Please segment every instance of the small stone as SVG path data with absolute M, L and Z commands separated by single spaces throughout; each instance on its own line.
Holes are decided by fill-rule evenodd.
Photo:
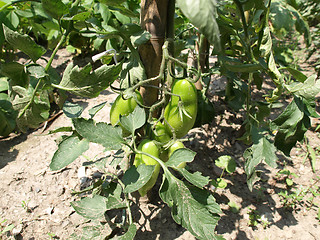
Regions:
M 23 230 L 23 226 L 24 225 L 20 224 L 19 225 L 15 227 L 12 231 L 12 234 L 15 236 L 19 235 L 22 231 Z

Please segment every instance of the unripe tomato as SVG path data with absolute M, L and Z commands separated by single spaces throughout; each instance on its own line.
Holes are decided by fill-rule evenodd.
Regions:
M 133 165 L 137 167 L 141 164 L 151 165 L 155 165 L 155 168 L 151 178 L 150 179 L 140 190 L 139 188 L 139 192 L 141 196 L 145 196 L 148 191 L 154 186 L 158 177 L 160 169 L 160 165 L 157 161 L 150 157 L 146 155 L 142 154 L 136 154 L 136 156 Z M 149 154 L 155 157 L 159 158 L 159 153 L 160 155 L 159 149 L 153 140 L 145 139 L 139 144 L 138 149 L 138 150 Z
M 178 149 L 185 148 L 184 144 L 180 141 L 177 141 L 169 147 L 168 152 L 168 158 L 170 158 L 170 157 L 174 151 Z M 186 166 L 186 162 L 182 162 L 184 163 L 180 163 L 178 166 L 178 168 L 184 168 Z
M 119 123 L 120 114 L 122 116 L 126 116 L 133 112 L 137 104 L 136 100 L 133 97 L 128 99 L 124 99 L 123 100 L 122 95 L 118 95 L 118 96 L 115 101 L 111 107 L 110 112 L 110 121 L 113 126 L 114 126 Z M 141 103 L 143 102 L 142 98 L 139 92 L 137 90 L 136 92 L 137 96 L 137 100 Z M 129 135 L 128 131 L 126 130 L 119 124 L 122 128 L 124 133 L 124 135 Z
M 177 138 L 181 138 L 186 135 L 193 126 L 195 122 L 197 114 L 197 92 L 194 84 L 185 79 L 181 80 L 174 81 L 171 92 L 174 94 L 179 95 L 184 108 L 187 114 L 182 111 L 182 108 L 180 112 L 178 107 L 179 101 L 179 97 L 175 96 L 171 96 L 171 100 L 165 108 L 164 117 L 169 124 L 173 128 Z M 172 135 L 171 128 L 165 123 L 166 130 Z
M 171 138 L 167 130 L 163 124 L 159 121 L 154 127 L 154 128 L 152 132 L 152 138 L 161 143 L 165 143 L 169 142 Z

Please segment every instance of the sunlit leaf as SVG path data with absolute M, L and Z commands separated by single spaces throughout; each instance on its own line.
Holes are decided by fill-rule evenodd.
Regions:
M 124 141 L 122 136 L 122 132 L 120 127 L 113 127 L 113 126 L 103 122 L 96 123 L 91 119 L 87 120 L 83 118 L 73 118 L 72 122 L 77 132 L 83 137 L 87 139 L 91 142 L 97 143 L 100 144 L 109 150 L 117 150 L 121 148 L 121 145 Z
M 13 47 L 20 50 L 26 54 L 35 62 L 46 52 L 45 48 L 37 44 L 32 40 L 30 36 L 21 34 L 12 30 L 11 29 L 4 25 L 3 25 L 5 40 Z
M 72 135 L 72 136 L 66 138 L 61 142 L 60 143 L 56 152 L 55 152 L 50 164 L 50 169 L 54 171 L 60 170 L 68 165 L 78 158 L 80 155 L 89 149 L 89 141 L 85 139 L 81 139 L 77 136 L 76 135 Z
M 215 234 L 215 228 L 218 222 L 221 211 L 219 206 L 210 192 L 187 184 L 176 178 L 170 172 L 165 172 L 165 176 L 160 190 L 160 197 L 171 209 L 172 217 L 176 222 L 184 227 L 194 235 L 198 239 L 204 240 L 202 239 L 212 240 L 221 238 Z

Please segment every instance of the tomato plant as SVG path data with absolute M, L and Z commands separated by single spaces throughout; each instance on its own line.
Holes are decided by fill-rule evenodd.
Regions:
M 292 64 L 290 51 L 284 51 L 285 46 L 278 45 L 276 39 L 285 38 L 293 28 L 310 44 L 308 24 L 293 3 L 287 9 L 285 0 L 245 1 L 177 0 L 145 0 L 115 1 L 111 0 L 83 1 L 42 0 L 24 4 L 28 1 L 0 1 L 0 43 L 1 49 L 0 84 L 0 118 L 5 124 L 1 125 L 1 136 L 7 136 L 12 130 L 25 131 L 29 128 L 36 128 L 52 114 L 53 104 L 63 108 L 65 112 L 73 105 L 65 101 L 67 92 L 80 97 L 93 98 L 108 87 L 120 93 L 110 111 L 110 122 L 97 122 L 94 118 L 101 105 L 90 110 L 90 118 L 81 118 L 81 111 L 68 115 L 72 120 L 72 128 L 59 128 L 53 132 L 66 132 L 53 157 L 50 166 L 51 170 L 56 171 L 64 168 L 88 150 L 91 142 L 102 145 L 106 152 L 113 151 L 110 158 L 94 159 L 91 164 L 99 167 L 103 175 L 91 188 L 84 191 L 87 195 L 71 203 L 72 207 L 82 216 L 93 221 L 100 230 L 105 224 L 101 219 L 111 210 L 119 211 L 124 221 L 116 226 L 123 229 L 123 239 L 133 239 L 137 231 L 131 212 L 132 205 L 131 194 L 137 191 L 143 196 L 151 189 L 157 180 L 162 180 L 158 196 L 172 209 L 172 218 L 199 239 L 223 239 L 214 232 L 222 211 L 215 199 L 210 186 L 227 187 L 221 176 L 215 180 L 198 172 L 192 172 L 183 166 L 194 160 L 196 153 L 183 145 L 184 138 L 200 116 L 200 124 L 204 124 L 202 116 L 213 114 L 207 95 L 212 76 L 217 75 L 227 78 L 227 85 L 224 91 L 224 99 L 234 111 L 244 112 L 243 128 L 245 133 L 240 137 L 248 146 L 243 155 L 245 162 L 243 167 L 247 176 L 247 183 L 250 190 L 259 178 L 255 167 L 264 162 L 272 167 L 277 167 L 277 153 L 289 156 L 291 150 L 303 137 L 310 124 L 310 117 L 319 117 L 314 107 L 315 96 L 320 90 L 320 83 L 315 75 L 307 77 Z M 93 56 L 93 61 L 98 62 L 96 68 L 91 62 L 82 68 L 69 63 L 61 77 L 51 65 L 57 52 L 62 46 L 71 51 L 103 51 Z M 4 55 L 10 55 L 16 48 L 30 58 L 25 64 L 5 59 Z M 236 166 L 229 157 L 216 160 L 216 165 L 231 174 Z M 48 49 L 52 49 L 46 66 L 36 63 L 47 52 L 46 48 L 38 43 L 43 38 Z M 262 97 L 258 94 L 267 79 L 273 88 Z M 186 48 L 196 56 L 192 65 L 187 64 Z M 290 98 L 290 103 L 278 111 L 279 101 L 285 97 Z M 216 62 L 211 66 L 208 61 L 209 55 L 216 58 Z M 115 172 L 109 171 L 105 164 L 111 165 Z M 100 236 L 95 229 L 88 234 Z M 111 224 L 112 231 L 116 232 L 116 228 Z M 211 115 L 208 121 L 215 119 Z M 76 234 L 75 239 L 82 238 Z

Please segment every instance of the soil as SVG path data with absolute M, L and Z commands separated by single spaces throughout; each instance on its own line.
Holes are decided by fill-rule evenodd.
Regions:
M 278 193 L 288 190 L 289 195 L 294 189 L 320 186 L 319 182 L 313 186 L 312 183 L 320 173 L 320 159 L 317 155 L 316 171 L 312 172 L 310 162 L 306 155 L 306 143 L 299 144 L 292 151 L 291 158 L 285 158 L 279 154 L 278 169 L 273 169 L 263 164 L 259 168 L 262 172 L 262 179 L 254 185 L 254 189 L 251 193 L 246 184 L 246 176 L 243 169 L 244 161 L 242 155 L 247 146 L 237 139 L 243 120 L 242 114 L 233 112 L 224 102 L 222 98 L 215 96 L 213 100 L 216 110 L 216 115 L 212 122 L 201 127 L 193 129 L 188 135 L 191 140 L 185 145 L 198 153 L 194 161 L 188 166 L 191 171 L 199 171 L 214 180 L 221 175 L 221 170 L 215 166 L 214 162 L 219 156 L 230 155 L 236 160 L 237 166 L 235 173 L 222 175 L 229 185 L 224 189 L 216 189 L 214 195 L 223 212 L 216 231 L 227 240 L 236 239 L 242 240 L 249 239 L 275 239 L 320 240 L 320 223 L 319 216 L 320 196 L 315 197 L 312 205 L 308 199 L 313 196 L 309 193 L 304 198 L 296 202 L 294 209 L 284 208 L 283 199 Z M 2 235 L 2 239 L 68 239 L 72 233 L 81 231 L 82 227 L 88 222 L 76 213 L 69 203 L 79 198 L 71 194 L 73 190 L 79 190 L 91 180 L 95 173 L 94 169 L 84 168 L 83 164 L 89 158 L 94 158 L 103 150 L 100 146 L 92 144 L 87 152 L 63 170 L 56 172 L 50 171 L 49 166 L 52 157 L 57 148 L 56 140 L 63 134 L 59 133 L 48 135 L 49 131 L 64 126 L 71 126 L 71 120 L 62 114 L 38 129 L 21 134 L 11 134 L 8 138 L 0 139 L 0 191 L 2 195 L 0 199 L 0 221 L 5 220 L 0 229 L 13 223 L 14 229 Z M 135 239 L 140 240 L 191 240 L 195 239 L 190 233 L 172 220 L 170 210 L 158 197 L 151 202 L 141 201 L 133 208 L 134 220 L 137 224 L 138 231 Z M 69 100 L 80 103 L 85 109 L 83 116 L 88 116 L 88 109 L 103 102 L 111 103 L 117 96 L 108 88 L 98 97 L 94 99 L 79 99 L 71 96 Z M 72 55 L 62 49 L 54 62 L 53 67 L 63 70 L 68 62 L 72 60 Z M 308 129 L 307 136 L 309 145 L 315 149 L 320 145 L 319 133 Z M 280 169 L 287 169 L 296 174 L 292 179 L 294 183 L 293 187 L 288 188 L 285 182 L 285 175 L 277 174 Z M 94 118 L 98 121 L 109 121 L 108 114 L 111 105 L 107 104 Z M 224 89 L 224 79 L 217 79 L 212 84 L 212 92 Z M 261 217 L 254 223 L 251 218 L 258 215 Z M 85 62 L 90 60 L 85 58 Z

